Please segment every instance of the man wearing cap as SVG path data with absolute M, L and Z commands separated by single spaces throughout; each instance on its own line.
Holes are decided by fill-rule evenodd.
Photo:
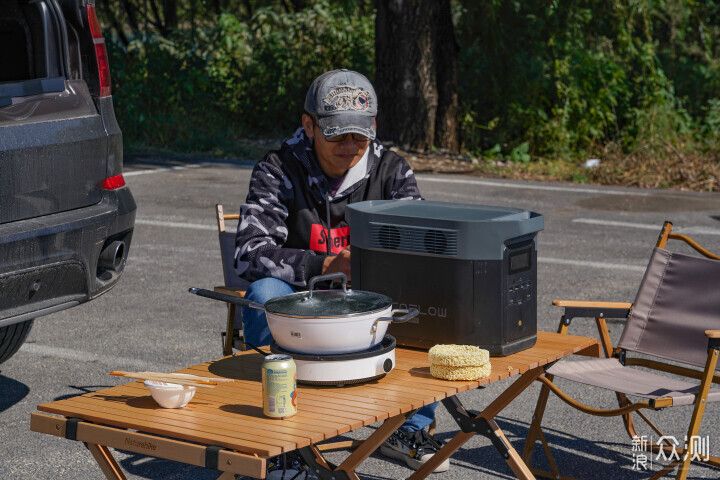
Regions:
M 404 158 L 384 148 L 376 138 L 377 98 L 372 84 L 362 74 L 347 70 L 332 70 L 315 79 L 306 96 L 302 125 L 277 151 L 271 151 L 254 167 L 246 200 L 241 209 L 236 241 L 235 269 L 238 275 L 251 283 L 245 297 L 262 305 L 276 296 L 287 295 L 304 288 L 313 276 L 343 271 L 350 281 L 350 232 L 345 213 L 347 204 L 361 201 L 387 199 L 422 200 L 414 175 Z M 424 429 L 434 418 L 434 405 L 422 409 L 381 447 L 384 454 L 403 460 L 414 469 L 419 468 L 440 446 Z M 244 335 L 248 343 L 257 346 L 268 344 L 272 341 L 264 311 L 243 307 Z M 436 471 L 446 471 L 449 464 L 446 460 Z

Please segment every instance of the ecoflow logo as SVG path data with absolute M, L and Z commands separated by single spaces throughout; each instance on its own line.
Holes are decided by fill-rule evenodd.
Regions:
M 418 304 L 411 304 L 397 303 L 392 306 L 397 309 L 409 309 L 413 308 L 418 310 L 419 314 L 418 316 L 410 320 L 409 319 L 409 323 L 419 323 L 419 316 L 423 315 L 433 317 L 443 318 L 447 317 L 447 308 L 439 306 L 425 306 Z

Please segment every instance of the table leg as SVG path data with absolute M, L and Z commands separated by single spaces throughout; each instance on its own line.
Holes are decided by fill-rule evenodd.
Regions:
M 300 449 L 298 451 L 308 465 L 313 471 L 316 477 L 322 480 L 360 480 L 354 470 L 346 471 L 341 469 L 335 465 L 325 460 L 320 451 L 315 445 L 311 445 Z
M 433 472 L 435 468 L 448 458 L 455 452 L 473 436 L 475 435 L 475 432 L 459 432 L 424 464 L 424 465 L 410 476 L 407 480 L 417 480 L 424 479 Z
M 107 447 L 91 443 L 86 443 L 86 446 L 93 456 L 107 479 L 110 480 L 127 480 L 122 471 Z
M 403 424 L 406 420 L 405 415 L 401 414 L 387 420 L 374 432 L 357 448 L 353 452 L 350 456 L 344 460 L 338 468 L 347 472 L 353 471 L 376 450 L 381 446 L 383 442 Z
M 546 406 L 549 398 L 550 389 L 543 383 L 534 412 L 528 434 L 526 438 L 522 456 L 527 466 L 532 466 L 532 457 L 538 436 L 550 465 L 553 477 L 560 478 L 560 474 L 555 461 L 554 457 L 551 452 L 541 426 Z M 545 476 L 550 472 L 543 472 L 537 469 L 533 470 L 540 475 Z M 547 378 L 552 381 L 553 375 L 547 374 Z
M 528 467 L 523 463 L 522 458 L 509 442 L 502 431 L 493 419 L 500 412 L 544 372 L 544 367 L 537 367 L 526 372 L 499 396 L 479 414 L 475 416 L 470 415 L 456 396 L 447 398 L 442 401 L 448 411 L 461 428 L 461 432 L 456 435 L 446 444 L 427 462 L 411 476 L 407 480 L 419 480 L 427 477 L 442 462 L 448 458 L 473 436 L 479 433 L 489 438 L 516 475 L 522 479 L 535 479 Z
M 297 450 L 300 454 L 320 479 L 351 480 L 360 480 L 354 470 L 365 460 L 398 428 L 405 422 L 407 416 L 400 414 L 387 420 L 352 452 L 338 467 L 326 461 L 322 455 L 321 451 L 314 445 Z
M 505 460 L 519 479 L 528 480 L 533 480 L 536 478 L 525 463 L 519 453 L 512 446 L 494 420 L 489 420 L 488 423 L 494 434 L 502 440 L 508 446 L 508 452 Z
M 544 371 L 544 367 L 537 367 L 522 374 L 518 380 L 517 380 L 480 413 L 480 416 L 488 420 L 490 420 L 498 414 L 540 376 Z

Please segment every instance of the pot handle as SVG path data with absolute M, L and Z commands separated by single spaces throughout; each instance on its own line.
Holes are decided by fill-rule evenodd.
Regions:
M 308 299 L 312 298 L 312 295 L 314 287 L 317 282 L 327 281 L 331 280 L 340 279 L 344 293 L 347 294 L 347 277 L 344 273 L 340 272 L 335 272 L 337 273 L 332 273 L 313 277 L 309 280 L 308 285 L 309 294 Z
M 396 309 L 392 311 L 391 315 L 395 315 L 397 313 L 404 313 L 403 317 L 383 317 L 376 319 L 372 326 L 371 333 L 376 333 L 378 323 L 382 321 L 386 321 L 394 323 L 403 323 L 408 321 L 416 317 L 419 313 L 418 309 L 413 308 L 409 309 Z
M 252 301 L 244 298 L 225 294 L 195 287 L 191 287 L 188 291 L 197 295 L 213 299 L 236 304 L 256 309 L 265 311 L 264 305 Z

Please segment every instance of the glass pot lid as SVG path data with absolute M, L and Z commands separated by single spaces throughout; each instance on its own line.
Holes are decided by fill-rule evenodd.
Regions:
M 348 289 L 347 291 L 341 290 L 314 290 L 287 295 L 271 299 L 264 304 L 266 311 L 270 313 L 287 316 L 311 318 L 324 317 L 339 317 L 356 316 L 381 311 L 393 305 L 390 297 L 376 293 Z

